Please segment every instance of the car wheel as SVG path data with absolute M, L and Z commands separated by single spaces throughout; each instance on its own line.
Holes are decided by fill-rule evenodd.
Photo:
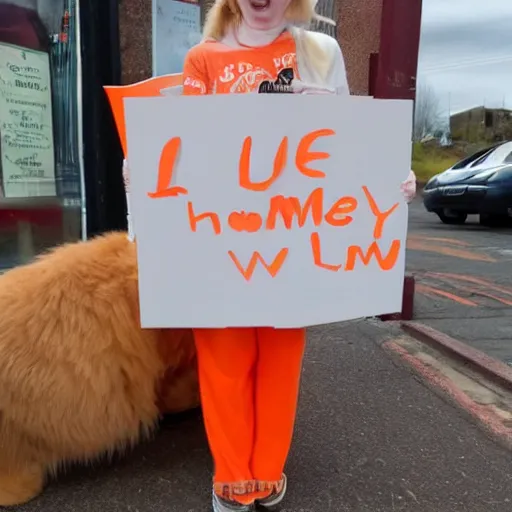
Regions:
M 436 212 L 441 221 L 446 224 L 453 225 L 460 225 L 465 223 L 468 215 L 465 213 L 457 212 L 445 209 L 445 210 L 438 211 Z
M 490 227 L 505 227 L 511 225 L 511 219 L 505 215 L 480 214 L 479 221 L 481 226 Z

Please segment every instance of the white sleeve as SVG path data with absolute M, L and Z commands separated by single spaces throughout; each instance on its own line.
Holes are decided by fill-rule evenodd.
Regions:
M 338 42 L 335 38 L 325 33 L 314 31 L 307 31 L 308 36 L 313 39 L 327 57 L 329 62 L 329 66 L 327 74 L 321 85 L 327 89 L 332 91 L 339 95 L 350 94 L 350 92 L 345 64 L 345 60 L 342 51 Z
M 331 54 L 332 62 L 328 78 L 329 87 L 333 87 L 338 95 L 350 94 L 350 92 L 344 58 L 341 48 L 337 41 L 333 38 L 330 39 L 334 42 L 331 43 L 332 49 Z
M 342 95 L 350 94 L 343 53 L 337 40 L 331 36 L 321 32 L 298 29 L 293 29 L 292 33 L 295 38 L 297 46 L 297 61 L 300 80 L 296 80 L 291 84 L 295 92 L 305 94 L 315 94 L 324 93 Z M 310 59 L 322 59 L 321 66 L 315 65 Z M 323 68 L 321 72 L 319 68 Z

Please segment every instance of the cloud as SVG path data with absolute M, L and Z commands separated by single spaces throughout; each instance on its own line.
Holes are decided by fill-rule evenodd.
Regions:
M 427 83 L 435 89 L 446 111 L 460 110 L 484 103 L 488 106 L 506 106 L 512 109 L 512 0 L 423 0 L 422 28 L 418 72 L 418 84 Z
M 512 17 L 512 3 L 508 0 L 424 0 L 422 13 L 423 25 L 427 30 L 430 26 L 449 25 L 466 25 L 472 22 L 481 22 L 488 24 L 508 18 Z

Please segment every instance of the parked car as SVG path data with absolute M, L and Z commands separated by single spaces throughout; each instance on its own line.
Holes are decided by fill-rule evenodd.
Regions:
M 458 162 L 453 166 L 445 171 L 432 177 L 425 186 L 423 192 L 423 202 L 427 211 L 436 213 L 444 224 L 463 224 L 471 213 L 480 215 L 480 223 L 489 226 L 512 222 L 512 141 L 507 141 L 489 146 Z

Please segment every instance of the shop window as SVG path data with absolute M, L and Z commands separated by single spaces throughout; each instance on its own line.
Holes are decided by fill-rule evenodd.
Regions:
M 79 240 L 82 236 L 82 189 L 77 92 L 77 0 L 0 0 L 0 272 L 31 260 L 35 256 L 49 248 L 66 242 Z

